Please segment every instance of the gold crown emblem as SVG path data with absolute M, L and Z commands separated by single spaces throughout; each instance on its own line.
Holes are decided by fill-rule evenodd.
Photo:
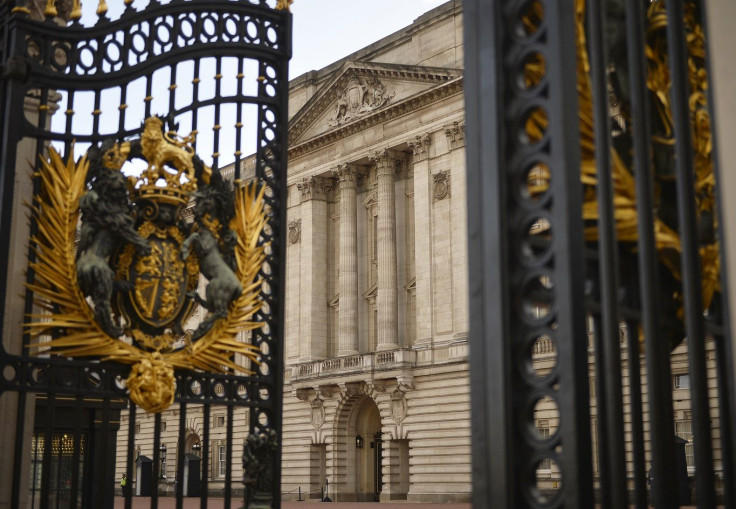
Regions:
M 163 128 L 163 119 L 154 116 L 146 119 L 144 123 L 144 129 L 140 139 L 141 155 L 149 164 L 139 177 L 131 177 L 131 195 L 134 200 L 143 199 L 168 203 L 179 206 L 187 205 L 191 195 L 197 188 L 195 161 L 202 164 L 201 178 L 207 183 L 212 170 L 195 158 L 194 143 L 196 134 L 193 133 L 186 137 L 181 137 L 174 131 L 165 132 Z

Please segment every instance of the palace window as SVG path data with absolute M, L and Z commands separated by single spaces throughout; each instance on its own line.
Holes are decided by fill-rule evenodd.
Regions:
M 227 461 L 226 449 L 226 445 L 219 445 L 217 448 L 218 459 L 217 464 L 217 477 L 223 477 L 226 475 Z
M 550 424 L 549 419 L 538 419 L 537 422 L 537 426 L 538 436 L 541 440 L 545 440 L 549 439 L 550 435 Z M 541 461 L 537 467 L 537 471 L 538 475 L 540 474 L 547 475 L 551 474 L 551 459 L 548 458 Z
M 686 463 L 688 468 L 694 468 L 694 449 L 692 427 L 692 422 L 690 418 L 690 412 L 685 412 L 686 419 L 675 421 L 675 435 L 689 442 L 685 446 Z
M 674 389 L 690 389 L 690 379 L 689 374 L 679 374 L 674 376 Z

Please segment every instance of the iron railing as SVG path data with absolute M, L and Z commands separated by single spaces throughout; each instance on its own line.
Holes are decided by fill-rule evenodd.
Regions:
M 242 479 L 233 478 L 233 466 L 242 460 L 233 453 L 234 427 L 246 426 L 251 434 L 276 432 L 278 443 L 281 428 L 283 304 L 285 246 L 282 239 L 286 210 L 286 150 L 288 66 L 291 50 L 291 17 L 287 10 L 276 10 L 264 0 L 151 2 L 141 11 L 126 0 L 117 19 L 111 19 L 101 1 L 96 22 L 90 27 L 73 18 L 63 27 L 49 10 L 45 20 L 30 19 L 24 2 L 0 3 L 0 61 L 4 73 L 0 84 L 1 143 L 0 148 L 0 242 L 0 314 L 13 299 L 25 298 L 25 314 L 33 311 L 33 292 L 9 286 L 5 274 L 26 268 L 10 265 L 10 253 L 25 248 L 12 242 L 11 231 L 25 220 L 12 219 L 22 200 L 31 201 L 16 183 L 30 177 L 26 161 L 31 159 L 36 170 L 50 143 L 66 158 L 106 139 L 123 140 L 140 134 L 143 120 L 153 114 L 172 115 L 183 131 L 198 131 L 197 152 L 215 169 L 232 163 L 237 183 L 246 155 L 254 154 L 255 177 L 266 189 L 267 226 L 260 241 L 269 245 L 262 269 L 264 305 L 254 318 L 265 325 L 252 333 L 251 342 L 261 350 L 261 363 L 255 376 L 176 371 L 179 428 L 176 449 L 176 478 L 183 477 L 187 416 L 201 417 L 202 464 L 200 488 L 201 507 L 207 507 L 211 412 L 221 408 L 226 414 L 226 467 L 223 492 L 226 507 L 241 507 Z M 130 367 L 80 359 L 44 358 L 29 355 L 29 337 L 4 337 L 0 349 L 0 395 L 15 412 L 3 418 L 3 435 L 17 437 L 11 457 L 3 460 L 14 464 L 12 477 L 1 481 L 10 490 L 9 507 L 19 508 L 28 497 L 41 509 L 58 503 L 54 494 L 63 493 L 65 507 L 111 507 L 113 490 L 120 484 L 114 473 L 116 435 L 121 414 L 127 412 L 128 428 L 125 471 L 131 483 L 135 478 L 136 425 L 141 414 L 127 398 L 125 384 Z M 51 446 L 59 433 L 65 434 L 71 447 L 69 477 L 62 485 L 48 473 L 57 459 Z M 265 494 L 277 508 L 280 503 L 280 445 L 265 465 L 272 473 L 261 485 L 249 488 Z M 38 482 L 30 491 L 27 476 L 32 439 L 28 429 L 37 437 Z M 152 464 L 161 465 L 161 414 L 155 415 Z M 235 408 L 247 408 L 250 422 L 234 422 Z M 182 482 L 176 486 L 176 507 L 183 507 Z M 158 507 L 158 489 L 151 492 L 151 507 Z M 125 499 L 125 508 L 133 506 L 130 489 Z M 26 282 L 32 282 L 35 274 L 29 269 Z M 157 466 L 150 481 L 157 486 Z M 34 193 L 39 193 L 39 183 L 34 180 Z
M 708 36 L 703 3 L 685 0 L 650 1 L 518 0 L 491 2 L 464 1 L 469 209 L 479 213 L 470 215 L 471 355 L 475 507 L 616 507 L 673 507 L 690 502 L 688 480 L 675 439 L 672 359 L 686 351 L 694 450 L 694 501 L 700 507 L 736 507 L 734 492 L 734 368 L 725 304 L 724 258 L 718 241 L 724 222 L 719 219 L 715 149 L 709 123 L 714 114 L 708 81 Z M 538 401 L 554 402 L 559 426 L 543 437 L 534 426 Z M 556 353 L 554 368 L 534 371 L 531 357 L 541 349 Z M 552 464 L 560 474 L 559 486 L 547 491 L 537 469 Z M 589 361 L 586 322 L 593 341 Z M 594 385 L 595 399 L 588 396 L 589 379 Z

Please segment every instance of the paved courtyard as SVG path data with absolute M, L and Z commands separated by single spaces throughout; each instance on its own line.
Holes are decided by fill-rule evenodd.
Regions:
M 386 503 L 356 502 L 344 502 L 322 503 L 318 501 L 296 502 L 282 502 L 281 509 L 299 509 L 316 504 L 327 509 L 410 509 L 414 508 L 429 509 L 472 509 L 471 503 L 455 503 L 433 504 L 398 502 Z M 133 509 L 150 509 L 150 498 L 144 497 L 133 497 Z M 158 501 L 158 509 L 175 509 L 176 505 L 174 497 L 161 497 Z M 197 509 L 201 508 L 199 498 L 184 498 L 183 509 Z M 207 509 L 224 509 L 224 498 L 213 498 L 208 501 Z M 114 509 L 124 509 L 124 499 L 116 496 Z M 242 502 L 233 500 L 232 509 L 240 509 Z M 695 509 L 695 506 L 682 506 L 682 509 Z M 720 509 L 724 506 L 718 506 Z
M 471 504 L 465 503 L 430 504 L 398 503 L 344 502 L 322 503 L 318 501 L 308 502 L 282 502 L 281 509 L 298 509 L 316 504 L 327 509 L 408 509 L 413 507 L 417 508 L 438 509 L 471 509 Z M 133 497 L 133 509 L 150 509 L 150 497 Z M 175 509 L 176 505 L 174 497 L 159 497 L 158 502 L 158 509 Z M 184 498 L 183 509 L 197 509 L 201 508 L 199 498 Z M 224 509 L 224 498 L 213 498 L 208 501 L 207 509 Z M 114 509 L 124 509 L 124 499 L 116 496 Z M 242 502 L 233 500 L 232 509 L 239 509 Z

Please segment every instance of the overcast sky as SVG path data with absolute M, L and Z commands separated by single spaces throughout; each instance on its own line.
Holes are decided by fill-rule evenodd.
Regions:
M 424 13 L 448 0 L 294 0 L 291 9 L 293 16 L 293 55 L 290 65 L 290 78 L 295 78 L 308 71 L 320 69 L 407 26 Z M 91 134 L 93 102 L 92 93 L 79 93 L 75 95 L 73 129 L 80 134 Z M 197 140 L 197 152 L 209 165 L 212 161 L 213 131 L 202 126 L 214 124 L 214 106 L 203 108 Z M 154 74 L 151 109 L 154 114 L 166 114 L 168 109 L 169 69 L 165 68 Z M 100 124 L 104 134 L 115 132 L 118 127 L 118 105 L 120 100 L 118 88 L 113 86 L 112 97 L 104 97 Z M 144 81 L 138 80 L 127 86 L 127 98 L 131 107 L 126 119 L 126 129 L 132 129 L 139 125 L 141 119 L 132 112 L 143 105 Z M 192 66 L 191 60 L 177 64 L 179 82 L 176 92 L 177 101 L 174 107 L 180 108 L 187 100 L 191 101 L 191 78 L 185 78 L 187 69 Z M 247 105 L 243 113 L 245 127 L 242 151 L 247 154 L 255 150 L 255 138 L 250 132 L 256 122 L 257 112 L 255 106 Z M 200 69 L 200 99 L 210 90 L 214 96 L 214 60 L 204 59 Z M 221 166 L 233 161 L 235 146 L 233 137 L 222 137 L 220 141 Z M 97 20 L 95 9 L 97 2 L 84 1 L 82 23 L 91 27 Z M 184 114 L 176 118 L 180 125 L 180 133 L 189 133 L 192 128 L 191 114 Z M 109 1 L 110 19 L 118 19 L 124 7 L 123 1 Z M 235 111 L 223 106 L 220 121 L 222 125 L 235 124 Z M 63 115 L 54 115 L 52 121 L 53 131 L 64 132 L 66 119 Z M 133 6 L 137 9 L 144 9 L 149 0 L 134 0 Z M 235 67 L 223 65 L 223 74 L 235 76 Z M 67 94 L 61 90 L 60 111 L 65 111 Z M 88 144 L 78 143 L 75 152 L 80 154 L 86 151 Z M 225 85 L 235 80 L 223 79 L 223 94 Z M 272 6 L 276 0 L 270 0 Z
M 290 65 L 290 77 L 294 78 L 310 70 L 317 70 L 366 46 L 412 23 L 414 19 L 433 8 L 443 4 L 447 0 L 294 0 L 291 9 L 293 16 L 293 55 Z

